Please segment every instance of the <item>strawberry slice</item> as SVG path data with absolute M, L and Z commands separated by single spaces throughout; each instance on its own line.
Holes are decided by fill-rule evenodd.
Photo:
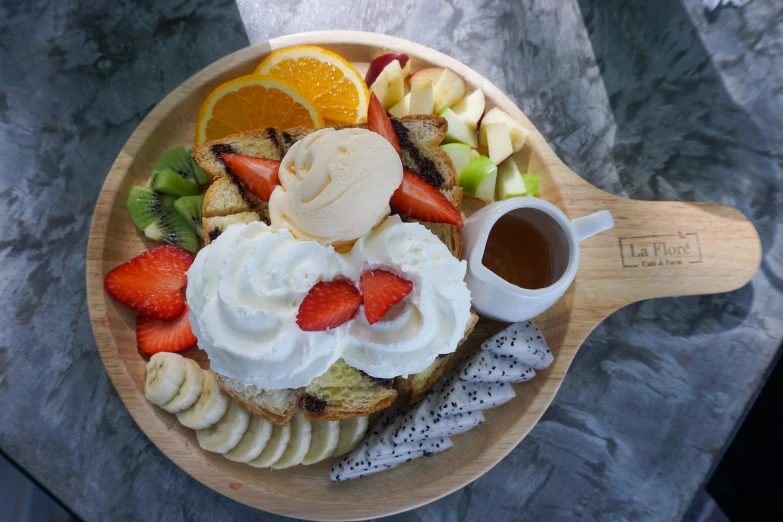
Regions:
M 398 138 L 389 118 L 375 93 L 371 93 L 368 111 L 368 126 L 369 130 L 378 133 L 390 143 L 401 157 L 401 150 Z
M 163 320 L 138 314 L 136 321 L 136 333 L 138 349 L 142 356 L 148 358 L 159 352 L 179 352 L 196 345 L 198 341 L 192 332 L 189 320 L 189 308 L 186 303 L 178 316 L 169 320 Z
M 353 284 L 343 280 L 336 280 L 329 282 L 320 282 L 312 287 L 300 305 L 297 316 L 297 323 L 303 331 L 321 331 L 339 326 L 351 319 L 362 301 L 362 297 Z
M 420 177 L 404 170 L 402 184 L 394 193 L 391 198 L 390 203 L 397 211 L 417 220 L 435 223 L 445 223 L 460 226 L 464 224 L 459 210 L 443 195 L 436 189 Z
M 220 153 L 221 157 L 234 175 L 250 192 L 264 201 L 269 201 L 273 190 L 279 183 L 278 173 L 281 162 L 276 160 L 247 156 L 231 153 Z
M 150 250 L 111 270 L 105 277 L 104 286 L 107 293 L 124 305 L 141 314 L 161 319 L 170 319 L 178 316 L 185 305 L 182 289 L 187 283 L 186 272 L 194 260 L 194 255 L 180 248 L 169 245 L 163 245 Z
M 413 283 L 390 272 L 378 269 L 362 273 L 361 282 L 365 315 L 369 324 L 373 324 L 380 320 L 389 310 L 411 292 L 413 288 Z

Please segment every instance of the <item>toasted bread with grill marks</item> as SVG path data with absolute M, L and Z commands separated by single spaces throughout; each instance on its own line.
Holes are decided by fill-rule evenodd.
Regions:
M 227 377 L 219 374 L 215 374 L 219 385 L 223 391 L 244 406 L 249 413 L 260 416 L 277 425 L 285 426 L 290 421 L 297 409 L 302 395 L 301 390 L 292 389 L 278 390 L 264 390 L 255 386 L 245 384 L 236 379 Z
M 222 388 L 254 414 L 260 415 L 276 423 L 288 423 L 297 407 L 303 407 L 309 420 L 337 420 L 362 416 L 387 408 L 394 402 L 399 393 L 409 393 L 411 404 L 420 399 L 456 359 L 454 353 L 438 358 L 424 372 L 401 379 L 375 379 L 339 360 L 323 375 L 315 379 L 305 389 L 265 391 L 222 376 L 219 380 Z M 292 145 L 317 129 L 298 127 L 281 131 L 272 128 L 245 132 L 199 145 L 193 149 L 193 156 L 213 182 L 205 196 L 203 211 L 205 242 L 213 240 L 231 224 L 258 221 L 270 222 L 267 204 L 249 193 L 220 158 L 221 151 L 280 160 Z M 391 120 L 400 142 L 404 168 L 418 175 L 440 190 L 455 207 L 461 208 L 462 189 L 457 186 L 457 174 L 448 156 L 438 147 L 448 131 L 445 119 L 429 115 L 415 115 Z M 460 257 L 462 248 L 462 231 L 460 227 L 444 224 L 420 222 L 445 243 L 455 257 Z M 359 127 L 366 128 L 366 124 L 334 126 L 335 129 Z M 475 321 L 470 322 L 465 337 L 473 328 Z M 293 397 L 297 397 L 298 406 L 292 406 Z M 404 221 L 416 221 L 403 215 Z

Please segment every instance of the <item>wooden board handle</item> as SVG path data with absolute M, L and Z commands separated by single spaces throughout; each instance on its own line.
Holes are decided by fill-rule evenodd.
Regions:
M 583 289 L 603 293 L 602 301 L 608 297 L 617 308 L 638 300 L 659 297 L 718 293 L 735 290 L 750 281 L 760 265 L 762 252 L 758 233 L 750 221 L 735 208 L 712 203 L 641 201 L 620 198 L 591 187 L 591 191 L 580 192 L 591 197 L 570 198 L 567 202 L 569 216 L 573 219 L 607 208 L 614 217 L 615 228 L 583 241 L 582 246 L 584 264 L 578 276 Z

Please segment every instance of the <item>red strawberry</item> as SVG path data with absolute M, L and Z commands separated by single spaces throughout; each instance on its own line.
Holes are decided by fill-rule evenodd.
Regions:
M 183 309 L 177 317 L 169 320 L 163 320 L 138 314 L 136 321 L 136 333 L 138 350 L 143 356 L 148 358 L 159 352 L 179 352 L 197 344 L 197 339 L 192 332 L 189 320 L 189 308 L 186 303 Z
M 362 273 L 361 282 L 365 312 L 368 323 L 373 324 L 380 320 L 389 310 L 411 292 L 413 288 L 413 283 L 385 270 L 373 270 Z
M 368 111 L 368 129 L 379 134 L 387 140 L 395 149 L 401 157 L 401 150 L 398 138 L 389 118 L 375 93 L 371 93 Z
M 241 155 L 230 153 L 221 153 L 220 155 L 230 169 L 240 182 L 252 193 L 264 201 L 269 201 L 273 190 L 279 183 L 278 173 L 281 162 L 276 160 Z
M 341 279 L 329 282 L 320 282 L 312 287 L 300 305 L 297 316 L 297 323 L 303 331 L 320 331 L 339 326 L 349 320 L 354 314 L 362 301 L 361 293 L 350 283 Z
M 446 223 L 459 226 L 463 225 L 462 218 L 459 210 L 446 199 L 440 192 L 417 175 L 404 170 L 402 183 L 391 197 L 390 203 L 397 211 L 418 220 L 435 223 Z
M 194 260 L 193 254 L 172 245 L 163 245 L 148 251 L 117 267 L 108 273 L 104 282 L 105 290 L 113 297 L 126 306 L 141 314 L 161 319 L 170 319 L 178 316 L 185 305 L 182 289 L 187 285 L 186 272 Z

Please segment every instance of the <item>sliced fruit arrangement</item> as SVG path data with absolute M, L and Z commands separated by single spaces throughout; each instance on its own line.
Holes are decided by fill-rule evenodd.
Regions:
M 297 412 L 289 424 L 282 426 L 274 425 L 262 417 L 249 414 L 240 403 L 232 399 L 222 391 L 213 373 L 200 368 L 197 363 L 178 354 L 164 352 L 153 355 L 147 364 L 145 386 L 145 395 L 150 402 L 177 416 L 178 421 L 184 426 L 196 430 L 196 438 L 202 449 L 221 454 L 231 461 L 247 463 L 251 466 L 282 469 L 300 464 L 311 465 L 334 456 L 341 456 L 355 449 L 368 429 L 368 416 L 338 421 L 310 421 L 305 419 L 303 409 Z
M 199 238 L 203 238 L 201 223 L 201 205 L 204 197 L 199 193 L 208 182 L 206 174 L 193 159 L 188 148 L 179 147 L 164 153 L 153 169 L 146 188 L 138 186 L 131 187 L 127 203 L 127 208 L 131 218 L 138 229 L 151 239 L 168 243 L 195 253 L 200 247 Z
M 187 281 L 186 272 L 194 261 L 194 255 L 182 249 L 169 245 L 162 245 L 146 252 L 115 268 L 106 275 L 104 285 L 106 292 L 124 305 L 138 313 L 136 321 L 136 333 L 138 350 L 143 357 L 150 357 L 161 352 L 178 352 L 196 345 L 198 341 L 192 332 L 189 321 L 189 310 L 183 295 Z
M 454 446 L 449 437 L 463 433 L 485 421 L 482 411 L 502 405 L 516 395 L 510 383 L 521 383 L 535 377 L 535 369 L 543 370 L 552 363 L 553 357 L 540 332 L 530 321 L 513 324 L 485 341 L 477 352 L 456 366 L 454 370 L 429 391 L 425 398 L 410 410 L 400 411 L 391 408 L 383 412 L 364 441 L 335 464 L 331 470 L 331 481 L 336 482 L 358 478 L 389 469 L 424 455 L 429 456 Z
M 340 55 L 317 46 L 303 45 L 283 49 L 270 53 L 256 69 L 255 74 L 269 76 L 296 86 L 298 91 L 311 102 L 326 124 L 343 123 L 359 123 L 365 120 L 369 98 L 369 93 L 364 80 L 355 68 Z M 289 128 L 279 124 L 270 125 L 283 129 Z
M 311 101 L 298 91 L 294 86 L 283 80 L 269 76 L 247 75 L 229 81 L 217 87 L 207 98 L 201 107 L 196 126 L 196 144 L 249 130 L 277 127 L 284 129 L 299 126 L 322 127 L 325 122 Z
M 478 89 L 466 95 L 466 82 L 457 74 L 448 68 L 430 67 L 419 70 L 408 77 L 411 61 L 407 55 L 399 53 L 388 53 L 378 57 L 371 62 L 366 78 L 371 93 L 379 99 L 379 106 L 396 118 L 418 114 L 438 114 L 448 122 L 448 130 L 442 148 L 451 158 L 464 192 L 488 203 L 498 199 L 522 196 L 538 196 L 540 183 L 537 176 L 529 174 L 510 175 L 514 172 L 507 166 L 499 176 L 498 168 L 503 163 L 513 163 L 512 155 L 522 149 L 529 133 L 522 125 L 500 109 L 495 107 L 485 113 L 486 103 L 483 89 Z M 380 120 L 372 115 L 373 107 L 371 102 L 369 121 Z M 473 163 L 479 156 L 479 148 L 484 154 L 478 162 Z M 489 162 L 497 168 L 489 168 Z

